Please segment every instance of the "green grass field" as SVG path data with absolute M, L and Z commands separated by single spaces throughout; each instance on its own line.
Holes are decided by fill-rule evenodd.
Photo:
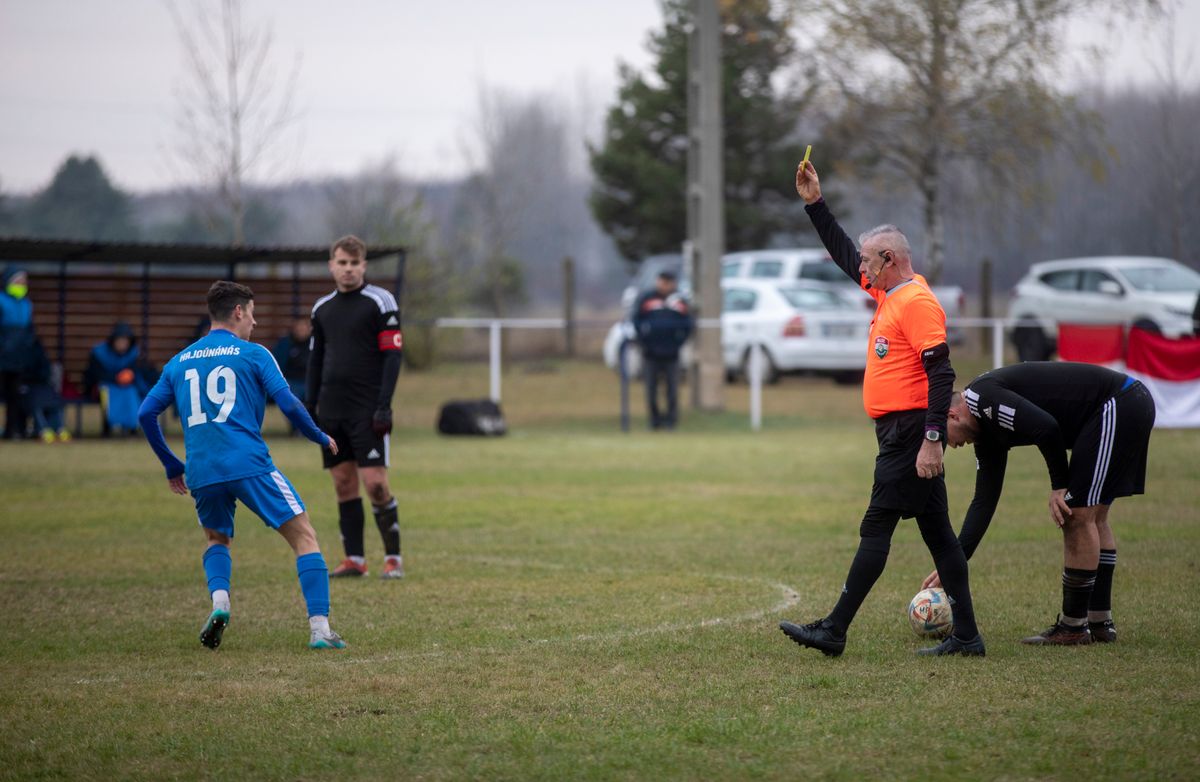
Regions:
M 1146 496 L 1117 502 L 1111 517 L 1121 545 L 1114 598 L 1119 644 L 1062 650 L 1022 647 L 1016 639 L 1049 625 L 1059 606 L 1062 539 L 1045 514 L 1045 469 L 1035 449 L 1015 451 L 1000 511 L 971 568 L 977 615 L 989 647 L 987 659 L 920 660 L 903 611 L 931 564 L 913 524 L 905 522 L 895 536 L 889 566 L 853 626 L 845 656 L 833 660 L 791 644 L 777 629 L 779 619 L 812 620 L 832 606 L 855 548 L 876 444 L 856 390 L 792 378 L 767 391 L 765 431 L 747 430 L 744 386 L 731 387 L 728 414 L 686 417 L 681 432 L 645 433 L 635 390 L 635 432 L 616 431 L 616 382 L 599 366 L 577 364 L 514 368 L 504 379 L 510 436 L 493 440 L 438 438 L 432 431 L 438 401 L 486 393 L 486 368 L 471 364 L 401 377 L 391 476 L 400 503 L 408 578 L 380 582 L 381 546 L 368 521 L 369 579 L 333 583 L 333 624 L 351 645 L 344 653 L 312 653 L 292 558 L 284 542 L 243 509 L 234 548 L 233 619 L 219 653 L 199 647 L 196 636 L 209 607 L 200 559 L 204 544 L 189 500 L 169 494 L 157 462 L 141 440 L 0 445 L 0 580 L 7 616 L 0 653 L 0 779 L 528 779 L 1195 778 L 1200 768 L 1200 524 L 1200 431 L 1156 431 Z M 340 559 L 334 498 L 314 447 L 284 435 L 272 410 L 273 456 L 307 502 L 329 561 Z M 948 454 L 947 472 L 956 526 L 971 495 L 974 462 L 969 450 Z

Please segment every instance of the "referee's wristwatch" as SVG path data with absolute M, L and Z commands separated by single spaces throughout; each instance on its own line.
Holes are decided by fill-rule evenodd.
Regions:
M 940 430 L 934 429 L 927 429 L 925 432 L 925 439 L 932 442 L 940 442 L 945 439 L 944 435 Z

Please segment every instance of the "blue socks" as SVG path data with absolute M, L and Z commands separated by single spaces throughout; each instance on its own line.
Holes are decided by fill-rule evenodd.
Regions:
M 220 590 L 229 591 L 230 587 L 232 564 L 229 547 L 221 544 L 212 544 L 203 554 L 203 564 L 207 579 L 207 583 L 210 593 Z
M 330 594 L 327 565 L 321 553 L 315 552 L 298 557 L 296 561 L 297 572 L 300 586 L 306 602 L 309 616 L 329 616 Z M 219 544 L 213 544 L 203 554 L 203 563 L 210 593 L 221 591 L 229 592 L 232 564 L 229 547 Z
M 330 605 L 330 594 L 328 572 L 325 560 L 320 552 L 315 552 L 298 557 L 296 561 L 297 572 L 302 592 L 306 602 L 309 616 L 328 616 Z

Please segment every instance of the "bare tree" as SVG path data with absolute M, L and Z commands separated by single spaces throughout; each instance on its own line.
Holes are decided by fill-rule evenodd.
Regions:
M 1160 62 L 1153 62 L 1159 85 L 1156 143 L 1152 147 L 1155 153 L 1156 173 L 1160 179 L 1164 215 L 1173 258 L 1184 259 L 1186 250 L 1183 238 L 1185 220 L 1194 219 L 1194 214 L 1185 210 L 1188 192 L 1193 192 L 1200 181 L 1200 158 L 1196 153 L 1196 90 L 1185 90 L 1185 81 L 1193 61 L 1194 49 L 1190 44 L 1181 52 L 1178 47 L 1178 31 L 1176 21 L 1176 8 L 1173 4 L 1164 13 L 1159 30 L 1160 45 Z
M 990 192 L 1019 185 L 1020 163 L 1048 149 L 1069 135 L 1085 119 L 1068 96 L 1061 94 L 1052 80 L 1053 68 L 1063 50 L 1063 24 L 1071 15 L 1098 4 L 1087 0 L 922 0 L 906 4 L 885 0 L 795 0 L 809 16 L 825 26 L 817 51 L 827 78 L 837 87 L 836 96 L 842 103 L 841 119 L 829 135 L 845 137 L 852 146 L 851 164 L 865 170 L 885 170 L 896 173 L 918 193 L 923 215 L 927 277 L 936 282 L 944 265 L 946 178 L 955 164 L 966 163 L 980 170 Z M 1137 6 L 1157 6 L 1156 0 L 1140 0 Z
M 180 133 L 175 155 L 191 177 L 215 193 L 215 202 L 205 211 L 213 228 L 227 224 L 233 245 L 244 244 L 248 182 L 268 176 L 280 162 L 279 150 L 284 146 L 284 136 L 294 122 L 293 100 L 299 68 L 298 58 L 286 80 L 278 81 L 272 65 L 273 39 L 269 25 L 256 26 L 244 21 L 242 0 L 221 0 L 219 8 L 214 3 L 195 0 L 187 14 L 172 0 L 166 0 L 186 57 L 186 77 L 178 92 L 176 124 Z
M 583 193 L 572 185 L 567 137 L 568 133 L 562 110 L 551 100 L 543 96 L 523 97 L 481 88 L 477 116 L 468 152 L 473 172 L 463 184 L 460 220 L 456 228 L 458 242 L 480 276 L 480 300 L 493 315 L 502 316 L 527 295 L 527 272 L 532 268 L 544 272 L 571 250 L 567 238 L 577 218 L 572 216 L 572 204 L 583 204 Z
M 397 161 L 392 156 L 379 161 L 366 164 L 357 176 L 328 182 L 324 188 L 327 203 L 326 216 L 331 235 L 355 234 L 370 244 L 384 243 L 409 245 L 422 236 L 426 227 L 420 195 L 416 187 L 400 173 Z
M 353 233 L 366 241 L 369 247 L 380 244 L 401 245 L 407 249 L 404 288 L 401 294 L 406 337 L 405 352 L 406 365 L 416 368 L 428 367 L 434 359 L 433 319 L 453 311 L 462 295 L 453 259 L 441 252 L 436 240 L 433 223 L 427 216 L 422 198 L 416 187 L 401 174 L 394 158 L 386 158 L 382 161 L 369 163 L 356 177 L 329 182 L 325 187 L 326 215 L 330 237 Z

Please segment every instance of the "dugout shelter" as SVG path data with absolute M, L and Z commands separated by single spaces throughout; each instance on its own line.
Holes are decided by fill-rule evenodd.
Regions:
M 0 267 L 12 263 L 24 267 L 29 273 L 29 296 L 34 308 L 34 327 L 50 359 L 62 367 L 64 401 L 75 406 L 75 433 L 80 434 L 82 400 L 79 391 L 91 348 L 105 339 L 116 321 L 127 321 L 137 334 L 143 357 L 158 367 L 191 342 L 202 319 L 206 316 L 205 293 L 216 279 L 236 280 L 254 289 L 257 326 L 252 339 L 270 348 L 286 332 L 295 318 L 307 315 L 315 301 L 335 287 L 327 268 L 329 247 L 237 246 L 69 241 L 11 237 L 0 239 Z M 370 281 L 391 288 L 400 300 L 407 252 L 403 246 L 369 247 Z

